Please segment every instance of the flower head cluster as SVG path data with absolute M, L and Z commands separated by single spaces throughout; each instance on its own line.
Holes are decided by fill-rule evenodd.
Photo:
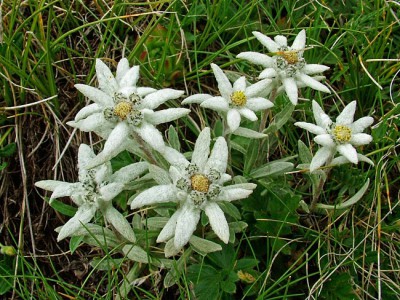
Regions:
M 87 169 L 86 166 L 95 156 L 91 148 L 85 144 L 81 144 L 79 148 L 78 158 L 79 178 L 79 182 L 71 183 L 54 180 L 45 180 L 34 183 L 38 187 L 53 192 L 50 198 L 50 203 L 57 198 L 69 196 L 78 207 L 76 214 L 61 228 L 58 237 L 58 241 L 72 235 L 90 221 L 94 216 L 97 210 L 100 210 L 104 216 L 114 227 L 118 232 L 131 242 L 135 242 L 135 236 L 131 227 L 123 215 L 112 206 L 112 199 L 116 197 L 125 188 L 125 184 L 144 173 L 147 169 L 147 163 L 143 162 L 135 163 L 122 168 L 113 174 L 110 161 L 93 169 Z
M 189 240 L 196 228 L 200 218 L 201 211 L 205 212 L 209 219 L 211 227 L 215 233 L 224 243 L 228 243 L 229 237 L 229 227 L 223 212 L 217 203 L 224 201 L 231 201 L 246 198 L 251 194 L 256 185 L 251 183 L 223 186 L 232 177 L 226 173 L 228 154 L 228 148 L 225 139 L 221 137 L 217 139 L 210 155 L 210 128 L 205 128 L 200 134 L 196 142 L 190 163 L 180 152 L 168 147 L 163 155 L 171 165 L 169 171 L 171 182 L 167 184 L 155 186 L 139 194 L 131 203 L 131 208 L 137 208 L 147 205 L 169 202 L 178 203 L 179 207 L 169 220 L 158 236 L 157 242 L 165 242 L 174 237 L 174 246 L 180 250 Z
M 370 160 L 357 152 L 354 146 L 366 145 L 372 141 L 372 138 L 369 134 L 361 133 L 373 123 L 373 118 L 368 116 L 361 118 L 357 121 L 353 121 L 356 108 L 356 100 L 347 105 L 339 115 L 334 123 L 324 112 L 317 102 L 313 100 L 312 105 L 316 125 L 304 122 L 296 122 L 295 125 L 317 135 L 314 139 L 315 142 L 322 146 L 316 153 L 311 162 L 310 167 L 310 171 L 312 172 L 332 159 L 338 151 L 342 156 L 337 158 L 333 163 L 338 164 L 346 162 L 357 164 L 359 160 L 365 161 L 372 164 Z
M 269 86 L 269 90 L 276 87 L 278 92 L 284 90 L 292 103 L 296 105 L 298 101 L 298 88 L 307 86 L 320 91 L 330 93 L 329 89 L 320 82 L 324 77 L 316 75 L 330 69 L 326 66 L 317 64 L 307 64 L 303 56 L 306 43 L 306 34 L 304 29 L 296 37 L 292 46 L 288 46 L 286 37 L 279 35 L 272 39 L 259 32 L 253 32 L 254 36 L 266 47 L 272 56 L 267 55 L 255 52 L 242 52 L 237 57 L 262 66 L 265 68 L 259 76 L 260 79 L 271 78 L 273 83 Z
M 183 91 L 168 89 L 157 90 L 146 87 L 137 87 L 137 82 L 139 78 L 139 66 L 130 68 L 128 61 L 125 57 L 118 64 L 115 78 L 109 68 L 100 60 L 96 59 L 96 72 L 99 84 L 99 89 L 87 85 L 79 84 L 74 86 L 90 100 L 94 102 L 80 110 L 73 121 L 67 123 L 72 126 L 87 132 L 94 131 L 102 137 L 107 139 L 103 151 L 88 166 L 92 167 L 104 163 L 124 150 L 131 150 L 136 144 L 131 137 L 131 133 L 137 133 L 144 141 L 160 152 L 165 146 L 161 133 L 156 129 L 156 125 L 174 120 L 188 114 L 191 110 L 183 108 L 171 108 L 154 112 L 156 108 L 167 101 L 182 96 Z
M 227 122 L 231 132 L 235 132 L 239 128 L 242 116 L 251 121 L 256 121 L 258 118 L 254 112 L 267 109 L 273 106 L 273 103 L 259 95 L 271 81 L 270 79 L 263 80 L 247 87 L 245 77 L 241 77 L 235 81 L 232 85 L 227 77 L 221 69 L 216 64 L 211 64 L 218 86 L 221 96 L 214 97 L 207 94 L 199 94 L 188 97 L 182 102 L 183 104 L 196 103 L 201 103 L 200 106 L 218 111 L 219 112 L 226 114 Z

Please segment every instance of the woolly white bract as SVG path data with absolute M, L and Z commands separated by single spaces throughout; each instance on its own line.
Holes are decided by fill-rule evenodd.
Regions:
M 153 148 L 161 152 L 165 145 L 162 135 L 155 126 L 156 125 L 174 120 L 188 114 L 191 110 L 183 108 L 171 108 L 158 111 L 154 111 L 158 106 L 169 100 L 178 98 L 183 95 L 183 91 L 168 89 L 157 90 L 146 87 L 137 87 L 137 82 L 139 78 L 139 66 L 129 67 L 128 59 L 124 58 L 118 64 L 115 78 L 110 69 L 100 60 L 96 59 L 96 72 L 99 85 L 99 89 L 84 84 L 76 84 L 75 87 L 89 99 L 94 102 L 80 110 L 73 121 L 67 123 L 86 132 L 93 131 L 102 137 L 107 139 L 103 150 L 93 161 L 89 163 L 88 168 L 101 164 L 109 160 L 125 149 L 135 151 L 136 144 L 131 137 L 132 132 L 136 133 Z
M 191 96 L 185 99 L 181 104 L 197 103 L 201 103 L 200 106 L 211 109 L 226 115 L 227 123 L 231 132 L 235 132 L 239 128 L 242 116 L 251 121 L 256 121 L 258 118 L 254 112 L 267 109 L 272 107 L 273 103 L 259 95 L 272 80 L 266 79 L 247 87 L 245 77 L 243 76 L 238 79 L 232 84 L 222 70 L 216 64 L 211 64 L 218 86 L 221 96 L 214 97 L 207 94 L 199 94 Z
M 228 152 L 227 144 L 224 138 L 218 137 L 210 154 L 210 128 L 205 128 L 200 134 L 196 142 L 190 163 L 180 152 L 168 147 L 163 154 L 171 166 L 169 170 L 170 180 L 169 184 L 155 186 L 141 193 L 132 200 L 131 207 L 133 209 L 148 205 L 169 202 L 175 202 L 179 205 L 177 210 L 171 217 L 157 238 L 157 242 L 164 242 L 173 238 L 174 246 L 179 250 L 187 243 L 195 230 L 199 221 L 201 210 L 205 212 L 209 219 L 212 230 L 226 244 L 229 240 L 229 227 L 223 212 L 217 203 L 224 201 L 232 201 L 247 198 L 252 192 L 256 185 L 251 183 L 237 184 L 227 186 L 223 184 L 232 179 L 230 175 L 225 173 L 227 168 Z
M 349 162 L 357 164 L 359 160 L 373 164 L 372 161 L 357 152 L 354 146 L 366 145 L 372 141 L 372 135 L 361 133 L 373 123 L 373 118 L 368 116 L 361 118 L 353 122 L 356 108 L 356 100 L 347 105 L 336 119 L 335 123 L 328 117 L 316 101 L 312 101 L 313 112 L 316 124 L 304 122 L 296 122 L 295 125 L 317 135 L 314 139 L 315 142 L 322 146 L 316 153 L 311 162 L 310 167 L 310 172 L 312 172 L 332 159 L 334 155 L 338 152 L 342 155 L 333 160 L 333 165 L 340 164 Z
M 114 227 L 121 235 L 131 242 L 135 242 L 135 236 L 131 227 L 128 222 L 121 213 L 112 206 L 112 199 L 116 197 L 124 188 L 126 184 L 142 174 L 147 170 L 148 163 L 143 162 L 135 163 L 122 168 L 113 174 L 110 162 L 89 170 L 85 166 L 96 156 L 89 146 L 85 144 L 81 144 L 79 148 L 78 158 L 79 178 L 79 182 L 71 183 L 54 180 L 45 180 L 34 183 L 38 187 L 53 192 L 50 199 L 50 203 L 57 198 L 69 196 L 78 207 L 76 214 L 61 228 L 57 240 L 59 241 L 65 238 L 73 235 L 93 218 L 97 210 L 100 210 L 103 215 Z
M 304 29 L 298 33 L 291 47 L 287 45 L 287 38 L 281 35 L 275 36 L 274 40 L 259 32 L 253 32 L 253 34 L 262 45 L 264 45 L 273 56 L 270 56 L 255 52 L 241 52 L 237 57 L 262 66 L 265 68 L 258 77 L 262 79 L 268 78 L 273 80 L 272 84 L 269 88 L 268 91 L 275 87 L 278 93 L 284 90 L 292 103 L 296 105 L 298 101 L 298 88 L 307 86 L 323 92 L 330 93 L 329 89 L 320 82 L 325 77 L 317 75 L 329 69 L 327 66 L 316 64 L 307 64 L 303 56 L 304 51 L 306 44 L 306 34 Z

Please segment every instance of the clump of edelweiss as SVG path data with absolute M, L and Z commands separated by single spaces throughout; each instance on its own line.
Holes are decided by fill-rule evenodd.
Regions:
M 157 90 L 147 87 L 137 87 L 137 82 L 139 78 L 139 66 L 129 67 L 128 59 L 124 58 L 118 63 L 116 77 L 101 60 L 96 59 L 96 71 L 99 88 L 76 83 L 75 87 L 89 99 L 94 102 L 80 110 L 73 121 L 67 123 L 86 132 L 92 131 L 107 139 L 103 150 L 87 167 L 93 167 L 109 160 L 124 150 L 137 151 L 137 143 L 132 140 L 132 133 L 136 133 L 155 150 L 162 151 L 165 145 L 162 135 L 155 126 L 156 125 L 174 120 L 188 114 L 191 110 L 183 108 L 171 108 L 158 111 L 153 111 L 159 106 L 169 100 L 179 98 L 184 92 L 172 89 L 165 89 Z
M 329 89 L 320 82 L 325 77 L 317 75 L 329 69 L 327 66 L 318 64 L 307 64 L 303 56 L 306 44 L 306 34 L 304 29 L 297 34 L 292 46 L 288 46 L 286 37 L 279 35 L 272 39 L 259 32 L 253 32 L 254 36 L 266 47 L 272 56 L 255 52 L 242 52 L 237 57 L 262 66 L 265 68 L 259 75 L 260 79 L 268 78 L 273 80 L 272 85 L 269 86 L 268 91 L 272 87 L 276 88 L 278 93 L 284 90 L 292 103 L 296 105 L 298 101 L 298 88 L 307 86 L 323 92 L 330 93 Z
M 317 125 L 311 123 L 303 122 L 296 122 L 295 125 L 317 135 L 314 139 L 315 142 L 322 146 L 316 153 L 311 162 L 310 167 L 310 173 L 328 162 L 334 165 L 349 162 L 356 164 L 360 161 L 364 161 L 373 165 L 373 162 L 363 155 L 358 153 L 354 147 L 369 144 L 372 140 L 372 136 L 362 132 L 373 123 L 373 118 L 368 116 L 361 118 L 353 122 L 356 108 L 356 100 L 346 106 L 336 119 L 335 123 L 328 117 L 316 101 L 312 101 L 313 114 Z M 332 159 L 338 151 L 342 156 Z
M 272 107 L 274 103 L 264 98 L 259 96 L 260 94 L 271 81 L 270 79 L 263 80 L 253 85 L 247 86 L 245 77 L 243 76 L 238 79 L 232 84 L 222 70 L 216 64 L 211 64 L 215 77 L 218 83 L 218 88 L 220 92 L 221 96 L 212 96 L 208 94 L 201 94 L 193 95 L 185 99 L 181 104 L 197 103 L 201 103 L 201 107 L 212 109 L 220 113 L 223 113 L 226 118 L 230 131 L 234 133 L 239 128 L 242 116 L 251 121 L 255 121 L 259 119 L 254 112 L 264 110 Z
M 201 211 L 205 212 L 209 219 L 212 230 L 226 244 L 229 240 L 229 226 L 222 210 L 217 203 L 224 201 L 232 201 L 247 198 L 252 192 L 256 185 L 251 183 L 238 184 L 223 186 L 232 177 L 226 173 L 228 154 L 228 148 L 225 140 L 222 136 L 217 139 L 210 155 L 210 128 L 205 128 L 200 134 L 196 142 L 190 163 L 180 152 L 168 147 L 164 153 L 166 159 L 171 165 L 169 172 L 170 176 L 170 183 L 153 187 L 141 193 L 135 197 L 131 204 L 132 209 L 159 203 L 174 202 L 178 203 L 178 209 L 171 217 L 157 238 L 157 242 L 165 242 L 173 238 L 175 248 L 179 250 L 187 243 L 195 230 L 200 218 Z
M 76 214 L 63 226 L 59 232 L 57 240 L 59 241 L 67 237 L 72 236 L 93 218 L 97 210 L 100 210 L 102 214 L 114 227 L 121 235 L 131 242 L 135 242 L 135 235 L 129 223 L 121 213 L 112 206 L 112 199 L 116 197 L 120 192 L 124 190 L 126 184 L 142 174 L 148 169 L 148 164 L 144 162 L 135 163 L 122 168 L 113 174 L 110 161 L 92 169 L 87 169 L 86 166 L 95 156 L 91 148 L 85 144 L 80 144 L 78 155 L 79 182 L 72 183 L 54 180 L 44 180 L 34 183 L 38 187 L 53 192 L 50 198 L 50 203 L 57 198 L 68 196 L 78 207 Z

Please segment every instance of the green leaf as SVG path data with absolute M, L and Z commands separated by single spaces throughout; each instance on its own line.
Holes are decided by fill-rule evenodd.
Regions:
M 80 245 L 83 240 L 84 236 L 72 236 L 69 243 L 69 247 L 70 249 L 72 255 L 75 251 Z
M 207 257 L 207 258 L 211 260 L 215 265 L 224 270 L 229 270 L 233 269 L 233 265 L 236 259 L 236 254 L 234 249 L 232 245 L 228 244 L 229 245 L 223 245 L 223 247 L 222 251 L 210 253 Z
M 233 230 L 234 234 L 235 233 L 243 232 L 248 226 L 249 225 L 245 222 L 241 221 L 235 221 L 237 222 L 233 222 L 229 223 L 229 228 Z
M 235 265 L 235 270 L 242 270 L 251 269 L 257 266 L 259 262 L 259 261 L 255 259 L 254 259 L 245 258 L 237 260 L 237 261 Z
M 247 150 L 242 146 L 238 143 L 237 143 L 233 140 L 231 140 L 230 144 L 232 149 L 236 150 L 243 154 L 247 154 L 246 153 Z
M 180 249 L 177 249 L 174 244 L 174 239 L 172 238 L 169 240 L 168 240 L 166 244 L 164 249 L 165 257 L 169 257 L 177 255 L 180 251 Z
M 229 202 L 225 201 L 221 201 L 218 203 L 223 212 L 229 215 L 235 219 L 235 220 L 239 220 L 241 219 L 241 215 L 240 212 L 237 207 L 233 204 Z
M 222 250 L 222 246 L 218 244 L 213 242 L 196 236 L 192 236 L 189 241 L 189 242 L 193 249 L 195 251 L 201 255 L 205 255 L 209 253 Z
M 334 205 L 329 205 L 317 203 L 316 208 L 323 209 L 329 209 L 334 210 L 343 209 L 347 208 L 356 203 L 360 200 L 365 193 L 369 186 L 369 181 L 370 182 L 369 177 L 361 189 L 354 195 L 351 198 L 344 202 L 340 204 Z
M 15 143 L 11 143 L 0 149 L 0 157 L 8 157 L 12 156 L 16 149 L 17 148 Z
M 181 147 L 178 134 L 174 127 L 175 126 L 170 125 L 169 129 L 168 130 L 168 142 L 170 146 L 171 147 L 180 152 Z
M 220 299 L 220 289 L 221 275 L 213 266 L 196 264 L 190 266 L 187 271 L 188 280 L 194 283 L 194 292 L 197 300 L 215 300 Z
M 234 294 L 236 291 L 236 286 L 235 282 L 229 281 L 225 281 L 221 282 L 221 289 L 225 292 L 230 294 Z
M 258 139 L 267 137 L 267 135 L 250 129 L 242 127 L 240 127 L 232 133 L 235 135 L 236 135 L 248 138 Z
M 294 164 L 290 162 L 275 161 L 268 163 L 256 169 L 249 174 L 253 178 L 261 178 L 271 176 L 278 176 L 290 171 L 294 169 Z
M 99 258 L 101 257 L 95 257 L 90 263 L 91 266 L 95 269 L 99 271 L 109 271 L 114 270 L 120 267 L 120 266 L 125 260 L 124 258 L 114 259 L 113 259 L 109 257 L 103 258 L 105 257 Z
M 11 258 L 9 257 L 4 256 L 0 261 L 0 295 L 4 295 L 6 293 L 12 288 L 13 284 L 13 274 L 12 263 L 13 259 L 9 259 Z
M 165 217 L 149 217 L 151 218 L 143 219 L 142 222 L 145 226 L 146 223 L 149 229 L 159 229 L 163 228 L 166 224 L 168 222 L 169 218 Z
M 349 300 L 356 299 L 356 294 L 352 287 L 353 279 L 349 273 L 342 273 L 340 274 L 336 274 L 329 279 L 324 285 L 323 289 L 321 291 L 321 298 L 325 299 L 334 300 L 340 299 L 343 300 Z
M 244 172 L 245 174 L 249 174 L 252 169 L 254 164 L 258 157 L 259 153 L 259 140 L 252 140 L 247 150 L 245 157 L 244 168 Z
M 147 263 L 149 262 L 149 258 L 147 252 L 140 247 L 135 245 L 125 245 L 122 250 L 123 252 L 130 260 L 139 262 L 143 263 Z
M 63 203 L 57 200 L 58 199 L 53 199 L 51 204 L 50 205 L 52 208 L 66 216 L 73 217 L 75 214 L 77 210 L 78 209 L 74 207 Z M 46 200 L 48 200 L 47 197 Z
M 270 124 L 268 128 L 264 130 L 264 134 L 269 134 L 277 132 L 283 125 L 285 125 L 290 118 L 295 107 L 292 103 L 288 103 L 280 112 L 275 115 L 274 121 Z
M 301 161 L 301 162 L 305 164 L 309 164 L 311 162 L 312 158 L 312 154 L 309 148 L 300 140 L 299 139 L 298 144 L 299 157 Z

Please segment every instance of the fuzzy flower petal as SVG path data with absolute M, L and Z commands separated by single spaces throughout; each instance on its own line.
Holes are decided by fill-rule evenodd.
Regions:
M 368 117 L 363 117 L 355 121 L 351 126 L 352 133 L 355 134 L 360 133 L 373 124 L 374 120 L 372 117 L 366 116 Z
M 241 118 L 239 111 L 236 109 L 232 109 L 228 111 L 227 116 L 227 122 L 230 129 L 233 132 L 240 126 Z
M 316 122 L 317 126 L 318 126 L 325 130 L 327 128 L 332 124 L 332 122 L 328 115 L 327 116 L 317 102 L 313 100 L 312 102 L 312 106 L 314 118 Z
M 245 189 L 241 187 L 239 187 L 235 188 L 235 185 L 234 185 L 227 188 L 223 188 L 221 194 L 217 197 L 216 201 L 225 201 L 229 202 L 247 198 L 253 191 L 252 189 Z M 253 190 L 255 187 L 254 185 Z
M 211 64 L 212 69 L 214 73 L 216 79 L 218 83 L 218 88 L 221 94 L 225 99 L 229 98 L 233 90 L 233 89 L 232 85 L 229 80 L 221 69 L 215 64 Z
M 303 122 L 295 122 L 294 125 L 304 129 L 314 134 L 318 135 L 325 134 L 327 133 L 325 129 L 321 127 L 311 123 Z
M 282 80 L 284 88 L 289 99 L 292 103 L 293 105 L 297 105 L 298 99 L 298 90 L 296 82 L 294 78 L 289 77 Z
M 141 193 L 137 196 L 134 199 L 131 203 L 131 208 L 134 209 L 144 206 L 149 205 L 160 203 L 173 202 L 177 201 L 176 195 L 177 191 L 174 185 L 158 185 L 160 186 L 155 186 Z
M 317 135 L 314 139 L 315 142 L 323 146 L 328 147 L 334 148 L 336 144 L 332 138 L 330 134 L 319 134 L 321 135 Z
M 353 134 L 349 142 L 353 145 L 355 146 L 359 146 L 369 144 L 371 141 L 372 143 L 372 136 L 368 134 L 362 133 L 356 133 L 358 134 Z
M 213 203 L 211 202 L 205 206 L 204 210 L 209 219 L 210 223 L 212 229 L 219 238 L 226 244 L 228 243 L 229 239 L 229 227 L 223 212 L 217 203 Z
M 237 55 L 237 57 L 241 59 L 244 59 L 254 64 L 260 65 L 266 68 L 269 68 L 273 66 L 274 61 L 270 56 L 263 54 L 255 52 L 243 52 Z
M 93 218 L 96 211 L 96 208 L 92 206 L 86 205 L 82 205 L 84 206 L 79 207 L 76 213 L 67 223 L 63 225 L 58 235 L 57 240 L 58 242 L 69 236 L 73 235 L 76 231 L 86 224 Z
M 180 108 L 168 108 L 170 109 L 165 109 L 160 111 L 156 111 L 156 112 L 150 110 L 146 113 L 145 114 L 145 120 L 154 125 L 170 122 L 187 115 L 190 113 L 190 109 Z
M 206 108 L 207 108 L 220 112 L 224 112 L 228 110 L 229 109 L 229 105 L 225 98 L 221 97 L 212 97 L 202 102 L 200 106 Z
M 90 100 L 94 102 L 100 106 L 111 106 L 113 103 L 112 97 L 110 95 L 103 91 L 93 87 L 87 85 L 81 84 L 75 84 L 75 88 L 76 88 L 85 96 Z
M 358 162 L 357 153 L 355 148 L 350 144 L 341 144 L 343 145 L 338 145 L 337 148 L 338 152 L 344 156 L 351 162 L 355 164 L 359 163 Z
M 321 147 L 316 153 L 312 159 L 310 166 L 310 172 L 312 172 L 314 171 L 326 163 L 330 157 L 334 155 L 332 152 L 333 149 L 329 147 Z
M 129 129 L 126 123 L 119 123 L 112 131 L 109 137 L 104 145 L 103 151 L 99 154 L 88 164 L 87 168 L 92 168 L 102 164 L 110 160 L 125 149 L 125 145 L 124 144 L 129 136 Z
M 250 98 L 247 102 L 246 107 L 253 111 L 258 111 L 268 109 L 274 106 L 272 102 L 261 97 L 257 97 L 255 98 Z
M 186 245 L 196 228 L 199 221 L 200 217 L 199 209 L 188 205 L 184 205 L 177 221 L 174 239 L 174 244 L 177 249 L 181 249 L 185 245 Z
M 215 169 L 221 173 L 225 173 L 227 167 L 228 155 L 228 149 L 227 144 L 224 138 L 220 137 L 219 137 L 215 143 L 212 151 L 209 157 L 205 166 L 205 171 L 210 171 L 211 169 Z
M 353 101 L 347 105 L 339 115 L 336 119 L 336 123 L 342 125 L 349 125 L 353 123 L 353 120 L 356 108 L 356 101 Z
M 100 59 L 96 59 L 96 72 L 98 79 L 99 85 L 99 89 L 109 95 L 113 95 L 114 93 L 118 91 L 118 85 L 117 81 L 113 75 L 111 71 Z
M 129 223 L 123 215 L 117 210 L 113 207 L 112 206 L 108 206 L 104 211 L 103 213 L 106 219 L 111 223 L 118 233 L 119 233 L 130 242 L 134 243 L 136 242 L 136 238 L 132 228 Z
M 305 48 L 306 42 L 306 33 L 304 29 L 299 32 L 294 41 L 291 48 L 294 50 L 301 50 Z
M 182 96 L 184 92 L 182 91 L 170 89 L 162 89 L 148 95 L 143 99 L 143 104 L 141 105 L 145 108 L 152 109 L 156 108 L 167 101 L 171 99 L 176 99 Z
M 162 136 L 161 132 L 153 125 L 149 123 L 145 123 L 140 126 L 136 128 L 135 129 L 135 130 L 145 142 L 147 142 L 151 147 L 160 152 L 162 152 L 165 146 L 165 143 Z
M 324 85 L 316 80 L 312 77 L 303 73 L 302 73 L 298 75 L 297 74 L 298 81 L 299 80 L 305 84 L 305 86 L 308 86 L 316 90 L 328 93 L 330 93 L 330 90 Z
M 208 127 L 203 130 L 202 130 L 197 139 L 192 156 L 192 158 L 191 162 L 198 166 L 201 172 L 203 169 L 207 161 L 210 151 L 210 145 L 211 139 L 210 134 L 210 130 Z
M 177 221 L 181 213 L 182 209 L 178 209 L 170 218 L 159 234 L 157 238 L 157 243 L 165 242 L 172 238 L 174 236 L 176 228 Z
M 212 96 L 208 94 L 197 94 L 190 96 L 186 98 L 182 101 L 182 104 L 191 104 L 195 103 L 200 104 L 206 100 L 212 98 Z
M 256 31 L 254 31 L 253 34 L 260 42 L 263 45 L 270 51 L 268 52 L 278 52 L 279 50 L 279 45 L 275 41 L 261 33 Z

